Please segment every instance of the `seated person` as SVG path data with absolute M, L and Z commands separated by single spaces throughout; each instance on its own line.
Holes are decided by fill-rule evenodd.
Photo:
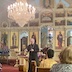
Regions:
M 42 61 L 41 60 L 40 67 L 47 68 L 51 68 L 53 64 L 54 64 L 58 63 L 54 60 L 53 61 L 54 51 L 55 50 L 49 49 L 48 48 L 47 55 L 48 58 Z
M 50 71 L 51 72 L 72 72 L 72 46 L 70 46 L 61 51 L 60 56 L 59 54 L 60 63 L 58 64 L 53 65 Z

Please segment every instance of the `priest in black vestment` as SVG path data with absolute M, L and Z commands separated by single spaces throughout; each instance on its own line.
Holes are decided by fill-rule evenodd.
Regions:
M 28 72 L 32 72 L 31 61 L 33 60 L 37 61 L 36 62 L 37 67 L 39 63 L 38 59 L 38 55 L 37 54 L 39 50 L 39 48 L 37 44 L 36 44 L 34 39 L 33 38 L 30 40 L 31 44 L 27 46 L 27 50 L 29 51 L 29 65 Z

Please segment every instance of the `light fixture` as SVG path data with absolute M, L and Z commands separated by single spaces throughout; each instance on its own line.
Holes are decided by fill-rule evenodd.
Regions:
M 21 2 L 16 2 L 8 6 L 7 11 L 8 9 L 8 18 L 12 19 L 13 20 L 17 23 L 19 24 L 19 26 L 23 27 L 27 22 L 35 18 L 35 10 L 34 6 L 27 4 L 29 3 L 23 2 L 19 1 Z

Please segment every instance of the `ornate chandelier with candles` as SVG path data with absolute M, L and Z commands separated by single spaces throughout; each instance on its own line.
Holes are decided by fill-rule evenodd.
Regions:
M 34 19 L 35 17 L 35 10 L 34 6 L 30 5 L 26 2 L 23 2 L 19 1 L 21 2 L 16 2 L 12 4 L 9 6 L 8 7 L 8 18 L 12 19 L 13 20 L 17 23 L 19 24 L 19 26 L 23 27 L 26 23 L 27 25 L 27 22 Z

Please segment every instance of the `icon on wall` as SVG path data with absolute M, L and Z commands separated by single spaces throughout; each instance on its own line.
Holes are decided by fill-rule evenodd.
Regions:
M 64 47 L 64 31 L 56 31 L 56 49 L 60 49 Z
M 8 43 L 8 34 L 5 32 L 1 34 L 1 42 L 5 45 L 9 44 Z
M 55 20 L 55 26 L 61 26 L 65 25 L 65 20 L 64 19 L 62 20 Z
M 53 16 L 52 12 L 48 11 L 44 12 L 43 12 L 40 17 L 41 21 L 41 23 L 44 23 L 53 22 Z
M 38 35 L 38 31 L 31 31 L 30 34 L 30 39 L 33 38 L 34 38 L 36 44 L 40 43 L 39 42 L 38 39 L 39 41 L 38 37 L 39 39 Z
M 18 32 L 11 32 L 11 48 L 18 48 Z

